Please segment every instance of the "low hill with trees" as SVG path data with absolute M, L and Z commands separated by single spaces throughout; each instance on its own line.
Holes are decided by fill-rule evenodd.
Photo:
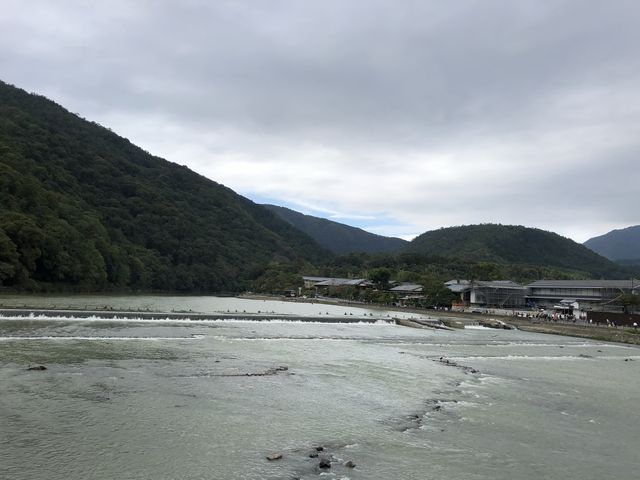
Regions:
M 548 231 L 520 226 L 482 224 L 445 228 L 427 232 L 415 238 L 406 248 L 405 252 L 480 262 L 487 262 L 501 264 L 519 264 L 550 267 L 582 272 L 588 277 L 599 278 L 626 278 L 631 274 L 628 270 L 612 262 L 581 245 L 569 239 Z
M 308 236 L 266 209 L 187 168 L 151 155 L 106 128 L 78 117 L 48 99 L 0 82 L 0 287 L 26 290 L 70 289 L 83 290 L 134 289 L 176 291 L 239 291 L 260 276 L 269 262 L 305 262 L 325 258 L 330 254 Z

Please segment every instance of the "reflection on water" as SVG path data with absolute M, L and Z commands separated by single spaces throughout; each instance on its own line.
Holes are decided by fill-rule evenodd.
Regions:
M 459 331 L 414 330 L 389 323 L 332 323 L 213 321 L 208 322 L 83 319 L 0 319 L 0 479 L 311 479 L 326 478 L 375 479 L 443 479 L 636 478 L 638 416 L 635 403 L 640 396 L 640 351 L 635 347 L 513 331 L 475 329 Z M 226 308 L 208 298 L 164 297 L 113 297 L 91 297 L 93 304 L 122 309 L 136 307 L 161 311 L 188 310 L 210 312 Z M 283 302 L 288 315 L 292 308 L 319 308 Z M 322 456 L 332 463 L 329 469 L 318 468 Z M 46 365 L 45 371 L 27 371 L 28 365 Z M 270 461 L 265 457 L 277 451 L 283 459 Z

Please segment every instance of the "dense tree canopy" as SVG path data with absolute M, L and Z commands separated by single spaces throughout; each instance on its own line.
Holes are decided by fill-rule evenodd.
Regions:
M 468 260 L 425 255 L 417 253 L 403 253 L 398 255 L 386 254 L 351 254 L 330 259 L 312 270 L 305 270 L 305 274 L 331 277 L 360 278 L 372 279 L 382 270 L 390 281 L 419 283 L 425 285 L 435 282 L 442 282 L 453 279 L 487 280 L 508 279 L 523 283 L 546 278 L 563 279 L 585 279 L 590 278 L 589 274 L 581 271 L 554 267 L 520 264 L 515 263 L 511 264 Z
M 482 224 L 445 228 L 427 232 L 417 237 L 406 247 L 404 251 L 433 256 L 464 259 L 469 261 L 502 264 L 514 264 L 551 267 L 581 272 L 586 276 L 598 278 L 624 278 L 630 275 L 629 271 L 569 239 L 548 231 L 520 226 L 506 225 Z
M 153 156 L 99 125 L 85 121 L 46 99 L 0 82 L 0 285 L 24 289 L 70 288 L 97 289 L 121 288 L 184 291 L 237 291 L 261 274 L 268 262 L 323 258 L 327 253 L 310 238 L 265 209 L 228 189 L 183 167 Z

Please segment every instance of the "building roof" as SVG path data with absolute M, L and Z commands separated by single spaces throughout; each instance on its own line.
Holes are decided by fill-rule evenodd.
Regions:
M 493 281 L 473 281 L 471 282 L 467 280 L 452 280 L 444 284 L 453 292 L 459 293 L 476 288 L 512 289 L 513 290 L 525 290 L 527 287 L 521 285 L 509 280 Z
M 369 280 L 360 278 L 360 279 L 333 278 L 328 278 L 326 279 L 315 284 L 315 285 L 320 287 L 325 286 L 329 287 L 330 286 L 368 286 L 373 284 Z
M 407 283 L 403 283 L 394 287 L 390 289 L 391 292 L 402 293 L 419 293 L 423 291 L 423 286 L 418 284 Z
M 512 281 L 508 280 L 502 280 L 498 281 L 481 281 L 473 282 L 474 286 L 491 288 L 504 289 L 510 289 L 525 290 L 527 287 L 524 286 Z
M 458 279 L 454 279 L 447 282 L 445 282 L 445 286 L 450 290 L 455 293 L 461 293 L 469 289 L 470 283 L 468 280 Z
M 452 285 L 467 285 L 470 283 L 469 280 L 461 279 L 453 279 L 445 283 L 445 285 L 449 286 Z
M 309 282 L 318 282 L 325 281 L 330 279 L 330 277 L 326 277 L 308 276 L 302 276 L 303 280 Z
M 633 280 L 542 280 L 536 281 L 527 285 L 528 288 L 605 288 L 632 289 L 630 288 L 637 289 L 640 285 L 640 280 L 635 279 Z

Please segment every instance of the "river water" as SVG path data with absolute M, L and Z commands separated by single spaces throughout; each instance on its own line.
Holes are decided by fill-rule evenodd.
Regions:
M 411 329 L 386 322 L 391 313 L 321 305 L 205 297 L 1 297 L 2 305 L 129 310 L 216 312 L 234 311 L 282 313 L 282 319 L 263 322 L 244 320 L 147 320 L 132 314 L 115 319 L 74 317 L 73 311 L 60 318 L 2 316 L 0 322 L 0 479 L 322 479 L 637 479 L 640 454 L 640 348 L 524 332 L 471 328 L 453 331 Z M 364 319 L 375 323 L 323 323 L 326 313 Z M 288 315 L 318 315 L 315 322 L 289 321 Z M 320 456 L 332 461 L 329 469 L 318 468 Z M 28 365 L 46 365 L 46 371 L 27 371 Z M 266 460 L 270 453 L 283 454 L 280 460 Z

